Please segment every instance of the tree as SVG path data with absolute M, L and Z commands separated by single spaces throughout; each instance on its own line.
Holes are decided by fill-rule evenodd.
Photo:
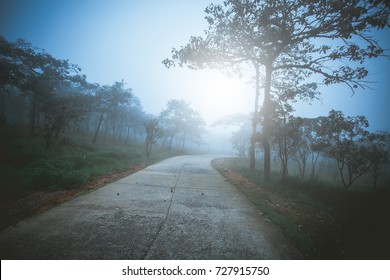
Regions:
M 105 118 L 108 114 L 112 113 L 121 105 L 129 103 L 132 96 L 132 90 L 124 88 L 125 85 L 123 81 L 117 82 L 110 86 L 107 85 L 103 86 L 96 85 L 96 90 L 94 106 L 96 111 L 100 113 L 97 125 L 94 136 L 92 141 L 95 145 L 102 124 Z
M 143 134 L 144 113 L 140 101 L 132 94 L 132 90 L 125 87 L 124 82 L 117 82 L 112 85 L 101 86 L 97 84 L 88 83 L 85 76 L 78 73 L 82 70 L 67 60 L 56 59 L 41 49 L 34 47 L 29 43 L 23 40 L 19 40 L 15 42 L 9 42 L 0 35 L 0 122 L 5 125 L 8 117 L 11 123 L 24 125 L 29 124 L 30 128 L 30 134 L 34 135 L 38 130 L 43 137 L 47 147 L 64 132 L 73 125 L 77 132 L 94 133 L 92 142 L 96 142 L 102 128 L 104 129 L 105 137 L 111 136 L 114 143 L 123 141 L 127 143 L 130 137 L 134 138 L 139 134 Z
M 349 1 L 263 0 L 258 1 L 236 0 L 226 0 L 223 5 L 209 5 L 205 11 L 209 26 L 204 37 L 191 37 L 190 42 L 179 50 L 172 49 L 172 58 L 162 61 L 167 67 L 188 65 L 191 69 L 212 68 L 237 70 L 241 64 L 248 63 L 254 67 L 256 75 L 255 104 L 252 124 L 251 155 L 251 166 L 254 167 L 254 150 L 257 133 L 258 113 L 258 103 L 260 84 L 260 66 L 265 74 L 264 85 L 262 140 L 264 152 L 264 180 L 270 180 L 270 128 L 271 124 L 270 95 L 274 74 L 278 72 L 293 71 L 305 77 L 315 74 L 322 75 L 325 84 L 345 83 L 353 91 L 359 87 L 365 88 L 363 80 L 369 72 L 362 66 L 366 59 L 383 55 L 383 50 L 369 34 L 372 29 L 382 29 L 388 27 L 389 6 L 388 1 L 372 0 L 368 1 L 354 0 Z
M 299 137 L 298 132 L 297 119 L 292 116 L 288 116 L 290 117 L 279 119 L 280 122 L 275 126 L 275 130 L 271 132 L 271 136 L 273 136 L 276 148 L 281 164 L 281 173 L 283 177 L 288 176 L 288 163 L 289 159 L 293 158 L 296 153 L 298 146 Z
M 370 133 L 366 129 L 369 125 L 367 120 L 364 116 L 350 117 L 345 117 L 341 111 L 331 110 L 328 117 L 321 120 L 319 133 L 322 151 L 326 156 L 333 158 L 337 161 L 337 165 L 344 188 L 348 188 L 359 178 L 364 174 L 368 172 L 371 168 L 387 161 L 388 157 L 383 140 L 383 136 L 378 134 Z
M 240 128 L 236 131 L 233 131 L 230 140 L 233 149 L 237 151 L 238 156 L 245 158 L 247 153 L 248 140 L 250 133 L 248 130 L 248 123 L 250 120 L 250 116 L 242 113 L 237 113 L 232 115 L 227 115 L 213 123 L 213 126 L 219 126 L 228 127 L 237 126 Z
M 299 170 L 298 177 L 304 178 L 306 174 L 307 164 L 308 159 L 310 159 L 311 169 L 309 179 L 313 180 L 317 177 L 316 169 L 316 165 L 321 151 L 317 147 L 318 143 L 318 139 L 317 134 L 319 126 L 319 118 L 312 119 L 302 118 L 298 118 L 298 134 L 296 146 L 296 153 L 294 159 L 298 164 Z
M 125 144 L 127 144 L 129 140 L 131 134 L 132 134 L 134 138 L 138 132 L 139 133 L 143 132 L 142 129 L 142 124 L 144 123 L 145 117 L 145 113 L 141 104 L 140 100 L 134 94 L 131 100 L 130 99 L 130 103 L 127 107 L 127 110 L 125 116 L 125 124 L 124 124 L 127 130 L 126 133 Z
M 42 130 L 43 136 L 45 140 L 47 149 L 50 145 L 53 138 L 58 139 L 60 134 L 61 130 L 65 129 L 71 123 L 75 124 L 87 113 L 87 109 L 86 105 L 90 99 L 89 96 L 83 94 L 79 92 L 67 92 L 55 97 L 51 100 L 46 100 L 43 105 L 43 110 L 45 113 L 45 117 L 44 124 Z
M 280 169 L 282 176 L 288 175 L 288 163 L 290 158 L 297 161 L 300 170 L 299 175 L 304 174 L 307 158 L 310 147 L 303 141 L 301 131 L 302 119 L 298 117 L 293 116 L 294 108 L 293 104 L 300 100 L 310 102 L 320 94 L 315 83 L 302 84 L 303 77 L 291 71 L 286 71 L 282 73 L 278 73 L 278 77 L 274 81 L 271 90 L 271 96 L 268 108 L 271 113 L 269 121 L 269 134 L 271 143 L 276 151 L 280 161 L 281 167 Z M 266 110 L 263 106 L 259 112 L 258 117 L 259 127 L 264 126 L 264 122 Z M 264 137 L 261 133 L 259 136 L 260 141 L 264 141 Z
M 78 74 L 81 70 L 77 65 L 69 63 L 69 60 L 60 60 L 53 57 L 45 51 L 32 46 L 31 44 L 23 40 L 19 40 L 14 43 L 9 42 L 0 36 L 0 65 L 2 70 L 0 76 L 0 86 L 3 90 L 8 86 L 13 86 L 28 93 L 30 97 L 30 133 L 34 135 L 40 113 L 44 113 L 44 134 L 47 135 L 48 122 L 52 121 L 53 113 L 56 109 L 63 110 L 64 106 L 64 102 L 57 102 L 57 96 L 61 89 L 76 84 L 80 85 L 85 83 L 85 77 Z M 60 103 L 60 107 L 54 107 Z
M 171 148 L 173 140 L 176 139 L 177 143 L 177 148 L 183 150 L 185 146 L 186 140 L 188 137 L 193 142 L 197 144 L 201 143 L 201 136 L 204 132 L 205 123 L 198 112 L 191 108 L 189 104 L 183 100 L 170 100 L 167 104 L 167 108 L 160 113 L 159 117 L 159 121 L 161 126 L 163 130 L 164 138 L 164 145 L 168 140 L 168 147 Z
M 161 137 L 161 133 L 162 131 L 160 127 L 157 119 L 153 119 L 148 121 L 144 124 L 146 134 L 145 145 L 145 153 L 148 160 L 149 158 L 149 157 L 151 153 L 152 147 L 156 142 L 157 139 Z

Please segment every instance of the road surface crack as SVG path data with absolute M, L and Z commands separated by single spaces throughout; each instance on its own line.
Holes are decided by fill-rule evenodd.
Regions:
M 164 226 L 166 223 L 167 222 L 171 207 L 176 189 L 182 170 L 182 168 L 180 168 L 175 183 L 173 187 L 171 187 L 171 196 L 168 207 L 165 217 L 163 221 L 159 227 L 156 234 L 146 252 L 143 258 L 143 259 L 147 259 L 146 258 L 153 247 Z

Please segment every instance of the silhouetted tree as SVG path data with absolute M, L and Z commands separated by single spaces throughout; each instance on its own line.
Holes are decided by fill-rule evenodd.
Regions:
M 132 96 L 132 90 L 124 88 L 125 85 L 123 81 L 119 82 L 115 82 L 112 86 L 105 85 L 107 86 L 101 86 L 97 85 L 97 90 L 95 96 L 95 111 L 99 112 L 99 117 L 96 128 L 92 143 L 96 143 L 98 135 L 100 131 L 101 126 L 106 116 L 113 112 L 121 105 L 129 103 Z
M 341 111 L 331 110 L 327 118 L 321 119 L 319 133 L 321 143 L 322 151 L 326 156 L 333 158 L 337 161 L 337 165 L 344 188 L 349 188 L 359 177 L 368 172 L 371 168 L 387 161 L 388 157 L 385 148 L 382 135 L 371 133 L 366 130 L 369 125 L 367 120 L 364 116 L 350 117 L 345 117 Z
M 297 118 L 298 130 L 298 135 L 296 145 L 296 151 L 295 156 L 292 158 L 297 162 L 299 170 L 298 177 L 305 178 L 308 162 L 310 158 L 311 169 L 309 178 L 312 180 L 316 179 L 317 175 L 316 171 L 316 167 L 320 153 L 319 149 L 317 149 L 318 136 L 317 135 L 319 127 L 319 118 L 312 119 L 304 118 Z
M 256 84 L 251 146 L 251 166 L 254 167 L 254 149 L 257 136 L 259 90 L 260 86 L 260 66 L 265 74 L 264 85 L 262 140 L 264 152 L 264 180 L 270 180 L 270 138 L 271 113 L 269 104 L 273 75 L 277 72 L 294 71 L 305 77 L 315 74 L 321 75 L 326 85 L 338 83 L 344 83 L 350 87 L 352 91 L 359 87 L 365 88 L 363 80 L 369 72 L 362 66 L 366 59 L 379 56 L 383 53 L 382 49 L 369 33 L 372 29 L 381 29 L 388 27 L 389 7 L 388 1 L 373 0 L 369 1 L 354 0 L 348 1 L 264 0 L 260 1 L 226 0 L 223 5 L 209 5 L 205 11 L 209 26 L 205 37 L 191 37 L 190 42 L 179 50 L 172 49 L 172 58 L 162 61 L 167 67 L 188 65 L 191 69 L 199 69 L 206 67 L 237 70 L 242 63 L 249 63 L 254 67 L 256 75 Z
M 24 91 L 29 95 L 30 103 L 30 131 L 32 135 L 35 134 L 35 129 L 41 113 L 44 115 L 44 134 L 48 136 L 47 129 L 50 125 L 47 124 L 53 121 L 53 113 L 57 109 L 63 111 L 66 104 L 62 98 L 61 102 L 57 100 L 60 93 L 60 89 L 76 84 L 80 85 L 85 83 L 85 77 L 78 74 L 81 70 L 77 65 L 69 63 L 69 60 L 60 60 L 53 57 L 45 51 L 32 46 L 31 44 L 23 40 L 19 40 L 14 43 L 9 42 L 0 36 L 0 64 L 1 68 L 0 81 L 0 87 L 4 89 L 8 86 L 12 86 Z M 61 118 L 66 122 L 66 114 Z M 56 112 L 57 115 L 61 113 Z
M 63 130 L 71 124 L 73 124 L 77 126 L 77 122 L 80 121 L 87 112 L 88 108 L 86 105 L 90 99 L 90 96 L 77 92 L 71 93 L 67 92 L 62 94 L 58 94 L 56 97 L 51 100 L 45 100 L 43 106 L 43 110 L 45 113 L 45 117 L 44 124 L 42 130 L 43 135 L 46 142 L 47 149 L 51 143 L 53 138 L 58 139 L 60 134 L 61 130 Z

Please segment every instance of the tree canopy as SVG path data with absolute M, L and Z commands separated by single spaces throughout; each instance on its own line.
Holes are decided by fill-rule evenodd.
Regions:
M 264 95 L 263 106 L 264 116 L 262 126 L 262 140 L 264 151 L 264 179 L 270 180 L 270 117 L 270 92 L 276 75 L 287 75 L 292 71 L 297 75 L 305 78 L 300 81 L 305 84 L 306 79 L 315 73 L 322 76 L 324 85 L 344 83 L 354 92 L 358 87 L 365 88 L 364 78 L 369 74 L 364 65 L 365 60 L 383 55 L 383 50 L 370 32 L 374 30 L 389 27 L 389 2 L 384 0 L 353 1 L 293 0 L 259 0 L 255 1 L 239 0 L 227 0 L 221 5 L 210 4 L 205 11 L 209 26 L 204 37 L 194 35 L 184 47 L 172 50 L 172 57 L 162 62 L 168 67 L 185 65 L 193 69 L 201 69 L 206 67 L 220 69 L 225 72 L 236 72 L 249 63 L 254 67 L 256 74 L 256 85 L 251 147 L 251 164 L 254 168 L 254 145 L 256 140 L 258 117 L 258 103 L 260 84 L 260 69 L 264 75 Z
M 178 149 L 184 149 L 187 137 L 194 143 L 199 144 L 202 142 L 202 135 L 205 131 L 204 129 L 205 123 L 198 112 L 193 109 L 188 103 L 183 100 L 179 100 L 173 99 L 168 102 L 165 110 L 160 113 L 159 118 L 160 125 L 163 130 L 164 144 L 167 144 L 169 148 L 172 146 L 172 141 L 176 138 Z
M 344 187 L 349 188 L 359 177 L 368 172 L 371 168 L 375 168 L 388 160 L 388 153 L 383 142 L 385 136 L 378 134 L 370 133 L 365 129 L 369 126 L 368 121 L 364 116 L 349 117 L 345 117 L 341 111 L 332 110 L 326 118 L 321 119 L 319 130 L 319 147 L 324 154 L 336 160 L 341 179 Z
M 54 138 L 58 138 L 60 133 L 72 124 L 80 131 L 82 127 L 89 132 L 94 131 L 93 143 L 97 142 L 97 137 L 103 124 L 106 134 L 110 129 L 114 141 L 121 138 L 122 134 L 126 134 L 123 127 L 127 127 L 127 134 L 125 142 L 127 142 L 130 132 L 137 126 L 142 128 L 144 114 L 140 102 L 123 81 L 103 86 L 96 83 L 87 83 L 86 76 L 80 74 L 81 70 L 76 64 L 72 64 L 67 60 L 55 58 L 42 49 L 40 49 L 21 39 L 15 42 L 10 42 L 0 36 L 0 121 L 5 124 L 18 122 L 24 125 L 27 119 L 30 127 L 30 134 L 35 135 L 37 130 L 43 136 L 48 147 Z M 91 123 L 97 124 L 93 130 Z

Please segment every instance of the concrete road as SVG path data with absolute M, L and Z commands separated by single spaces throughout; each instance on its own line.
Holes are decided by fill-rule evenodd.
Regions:
M 213 156 L 179 156 L 161 162 L 97 190 L 56 207 L 7 229 L 0 234 L 0 259 L 171 259 L 301 259 L 302 255 L 288 242 L 274 225 L 264 222 L 251 203 L 244 197 L 216 171 L 210 165 Z

